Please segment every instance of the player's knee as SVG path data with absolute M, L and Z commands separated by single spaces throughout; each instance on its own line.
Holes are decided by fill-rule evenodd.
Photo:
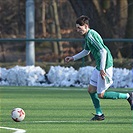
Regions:
M 96 87 L 94 87 L 90 85 L 88 88 L 88 92 L 89 94 L 92 93 L 96 92 Z
M 91 93 L 91 91 L 88 87 L 88 93 Z
M 98 97 L 102 99 L 104 97 L 104 93 L 100 93 L 102 94 L 98 94 Z

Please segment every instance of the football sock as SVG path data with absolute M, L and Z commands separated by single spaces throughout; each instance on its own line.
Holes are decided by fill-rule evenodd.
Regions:
M 96 92 L 94 93 L 89 93 L 91 97 L 93 103 L 96 111 L 96 114 L 99 115 L 103 114 L 101 108 L 100 107 L 100 103 L 97 93 Z
M 95 108 L 96 112 L 97 115 L 101 116 L 103 114 L 100 107 L 99 108 Z
M 103 98 L 104 99 L 128 99 L 129 98 L 129 94 L 127 93 L 128 94 L 116 92 L 105 92 Z

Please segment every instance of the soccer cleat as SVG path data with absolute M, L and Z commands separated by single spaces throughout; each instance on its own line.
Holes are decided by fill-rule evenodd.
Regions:
M 133 92 L 130 92 L 129 94 L 130 96 L 127 100 L 129 103 L 131 107 L 131 110 L 133 110 Z
M 105 118 L 104 114 L 100 115 L 101 116 L 94 114 L 93 113 L 94 117 L 90 120 L 93 121 L 101 121 L 105 119 Z

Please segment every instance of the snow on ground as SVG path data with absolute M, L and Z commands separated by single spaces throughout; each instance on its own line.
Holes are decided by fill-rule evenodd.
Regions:
M 28 66 L 24 67 L 20 66 L 16 66 L 10 69 L 2 68 L 0 68 L 0 86 L 53 86 L 60 87 L 58 86 L 65 87 L 73 86 L 78 87 L 86 87 L 88 86 L 91 74 L 94 68 L 94 67 L 89 66 L 80 68 L 79 70 L 76 70 L 72 67 L 71 67 L 51 66 L 51 67 L 48 73 L 46 74 L 45 70 L 38 66 L 37 67 L 33 66 Z M 113 71 L 114 72 L 113 77 L 113 82 L 114 80 L 112 87 L 117 88 L 133 88 L 133 71 L 125 68 L 124 69 L 120 68 L 114 68 Z

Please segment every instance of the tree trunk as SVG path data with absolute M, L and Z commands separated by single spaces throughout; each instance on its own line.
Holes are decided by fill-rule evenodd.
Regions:
M 6 62 L 5 54 L 4 45 L 2 42 L 1 44 L 0 47 L 1 45 L 1 50 L 2 62 Z M 0 33 L 0 38 L 4 38 L 1 32 Z
M 43 33 L 43 37 L 46 37 L 46 27 L 45 14 L 45 4 L 46 6 L 45 0 L 43 0 L 42 3 L 42 25 Z
M 128 16 L 126 28 L 126 33 L 125 37 L 128 38 L 133 38 L 133 6 L 132 2 L 133 2 L 132 0 L 128 0 Z
M 133 6 L 132 2 L 133 2 L 132 0 L 128 0 L 128 17 L 127 21 L 126 30 L 125 38 L 129 38 L 133 39 Z M 125 46 L 127 47 L 124 48 L 123 53 L 125 56 L 126 57 L 133 57 L 133 43 L 125 43 Z M 130 55 L 131 52 L 132 55 Z
M 60 39 L 62 38 L 60 30 L 60 26 L 58 14 L 57 8 L 57 4 L 55 0 L 52 0 L 53 9 L 54 13 L 53 11 L 54 15 L 54 17 L 56 28 L 57 38 Z M 59 49 L 60 55 L 61 58 L 63 55 L 63 51 L 62 42 L 58 42 Z M 65 61 L 61 59 L 60 61 L 62 62 Z
M 118 0 L 120 8 L 119 15 L 119 30 L 122 30 L 118 32 L 122 33 L 121 34 L 121 38 L 122 37 L 125 35 L 125 29 L 126 27 L 125 26 L 127 22 L 127 18 L 128 12 L 127 13 L 128 8 L 128 4 L 126 0 L 122 1 L 124 0 L 120 0 L 119 2 Z M 122 34 L 123 33 L 123 36 Z M 123 32 L 123 31 L 124 31 L 124 32 Z
M 49 22 L 49 26 L 50 34 L 53 36 L 57 35 L 56 34 L 56 27 L 54 19 L 54 14 L 53 5 L 51 5 L 53 0 L 51 0 L 50 3 L 51 3 L 49 7 L 49 13 L 50 17 Z M 55 58 L 55 61 L 58 62 L 58 58 L 57 57 L 59 56 L 59 52 L 58 43 L 56 42 L 52 42 L 52 46 L 55 56 L 56 60 Z

